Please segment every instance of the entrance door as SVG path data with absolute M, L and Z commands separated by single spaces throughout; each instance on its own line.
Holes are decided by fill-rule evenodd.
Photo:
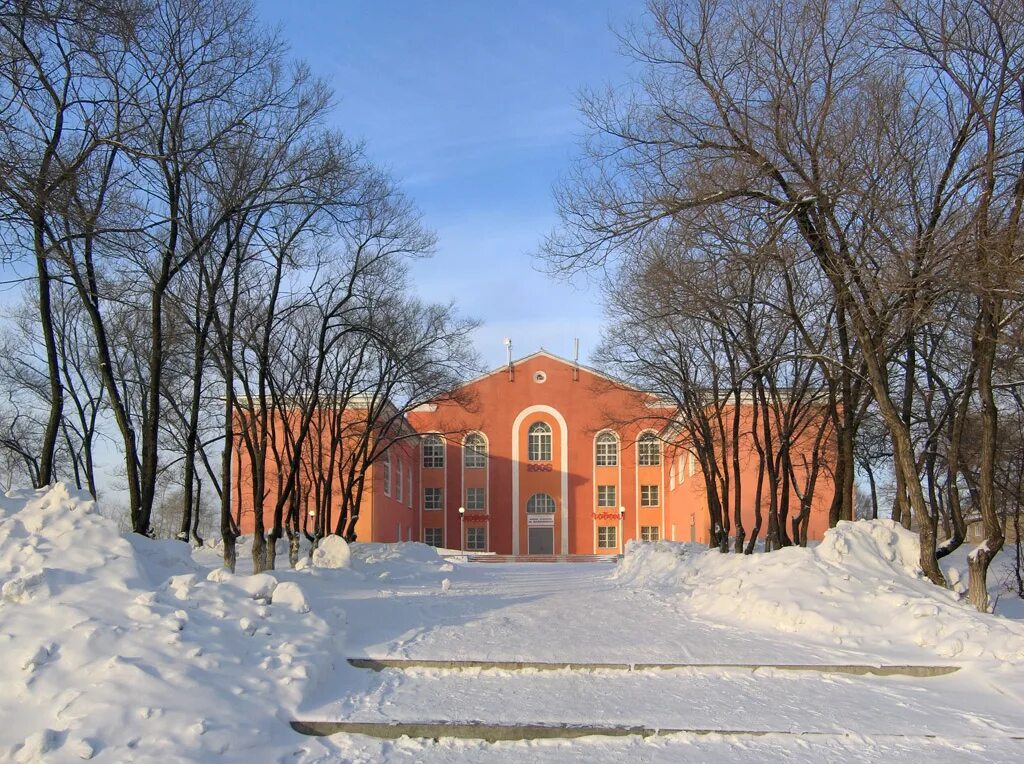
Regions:
M 554 527 L 532 527 L 528 529 L 528 553 L 532 555 L 548 555 L 553 554 Z

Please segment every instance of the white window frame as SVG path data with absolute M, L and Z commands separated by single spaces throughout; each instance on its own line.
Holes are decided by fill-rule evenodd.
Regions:
M 661 540 L 660 526 L 654 525 L 648 526 L 641 526 L 641 540 L 647 542 L 656 542 Z
M 482 434 L 478 432 L 472 432 L 467 435 L 463 442 L 463 464 L 465 469 L 482 469 L 487 467 L 487 444 L 486 440 Z
M 486 509 L 486 489 L 481 487 L 466 487 L 465 510 L 482 510 Z
M 614 524 L 607 526 L 597 526 L 598 541 L 597 545 L 598 549 L 618 549 L 617 533 L 618 529 Z
M 595 440 L 595 465 L 600 466 L 613 467 L 618 466 L 619 448 L 619 441 L 615 434 L 609 431 L 605 431 L 598 434 Z
M 422 465 L 424 469 L 443 469 L 445 465 L 445 447 L 443 438 L 437 434 L 432 434 L 424 436 L 421 446 L 421 451 Z
M 403 502 L 404 481 L 403 474 L 403 467 L 402 460 L 398 459 L 396 463 L 396 476 L 395 485 L 396 501 L 400 503 Z
M 477 527 L 470 527 L 466 528 L 466 541 L 465 549 L 468 551 L 486 551 L 486 528 L 482 526 Z
M 659 466 L 661 463 L 661 442 L 653 432 L 646 432 L 641 434 L 637 441 L 638 455 L 638 464 L 641 466 Z
M 597 485 L 597 506 L 602 508 L 609 507 L 613 508 L 617 506 L 617 486 L 613 484 L 611 485 Z
M 391 454 L 390 451 L 385 454 L 385 458 L 382 460 L 383 482 L 383 489 L 384 495 L 390 497 L 391 495 L 392 482 L 391 475 Z
M 644 484 L 640 486 L 640 500 L 641 507 L 656 507 L 660 506 L 660 486 L 657 484 Z
M 444 509 L 444 490 L 440 487 L 425 487 L 423 491 L 424 500 L 423 501 L 424 510 L 429 511 L 436 511 Z M 430 506 L 435 503 L 434 499 L 436 499 L 436 506 Z
M 555 500 L 548 494 L 542 492 L 533 494 L 527 502 L 526 512 L 529 514 L 551 514 L 555 513 L 557 508 Z
M 540 421 L 532 424 L 528 431 L 528 461 L 535 462 L 552 462 L 552 427 L 546 422 Z

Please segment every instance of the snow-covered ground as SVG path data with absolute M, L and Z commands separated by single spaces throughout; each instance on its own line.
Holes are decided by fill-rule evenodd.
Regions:
M 1024 621 L 977 614 L 954 594 L 934 588 L 917 575 L 914 537 L 886 522 L 844 524 L 813 550 L 794 549 L 751 557 L 725 556 L 677 543 L 635 545 L 621 564 L 453 564 L 420 544 L 361 544 L 324 550 L 300 569 L 255 576 L 225 574 L 214 548 L 190 554 L 183 545 L 118 535 L 112 524 L 60 487 L 0 500 L 0 734 L 0 761 L 295 761 L 891 761 L 1024 761 Z M 382 740 L 341 734 L 325 738 L 300 737 L 287 724 L 293 720 L 518 722 L 623 725 L 702 731 L 647 738 L 598 738 L 489 744 L 477 741 Z M 705 664 L 694 667 L 635 671 L 387 669 L 378 673 L 349 666 L 347 657 L 501 661 Z M 929 678 L 706 667 L 710 664 L 819 664 L 955 665 L 957 673 Z M 1003 595 L 1007 613 L 1021 611 Z

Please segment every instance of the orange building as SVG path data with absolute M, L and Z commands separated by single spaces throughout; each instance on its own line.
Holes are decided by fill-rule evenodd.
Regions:
M 665 435 L 673 431 L 674 409 L 646 393 L 542 350 L 466 383 L 456 396 L 421 406 L 409 413 L 407 422 L 417 439 L 401 439 L 370 467 L 356 532 L 361 540 L 391 541 L 416 539 L 439 547 L 505 554 L 617 554 L 629 539 L 708 542 L 709 537 L 707 499 L 699 465 L 681 441 Z M 829 475 L 819 478 L 808 526 L 808 539 L 820 539 L 826 528 L 833 487 Z M 743 517 L 748 534 L 752 526 L 756 461 L 749 452 L 741 458 Z M 243 532 L 252 526 L 250 508 L 248 522 L 243 506 L 240 519 Z

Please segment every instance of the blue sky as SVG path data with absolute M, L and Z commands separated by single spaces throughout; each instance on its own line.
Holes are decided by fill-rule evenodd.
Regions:
M 520 2 L 370 0 L 259 0 L 256 5 L 263 20 L 279 25 L 295 56 L 306 59 L 317 73 L 329 80 L 337 92 L 336 124 L 352 138 L 365 140 L 372 160 L 390 170 L 423 212 L 425 223 L 439 235 L 437 256 L 413 267 L 421 297 L 435 301 L 455 300 L 464 313 L 484 321 L 474 340 L 487 368 L 504 363 L 503 336 L 512 337 L 516 356 L 543 348 L 571 356 L 573 337 L 581 338 L 581 358 L 585 360 L 598 341 L 601 311 L 596 290 L 581 279 L 570 285 L 542 274 L 532 256 L 546 232 L 556 223 L 551 188 L 575 155 L 583 125 L 575 105 L 580 88 L 624 84 L 630 72 L 613 31 L 642 16 L 643 0 L 524 0 Z

